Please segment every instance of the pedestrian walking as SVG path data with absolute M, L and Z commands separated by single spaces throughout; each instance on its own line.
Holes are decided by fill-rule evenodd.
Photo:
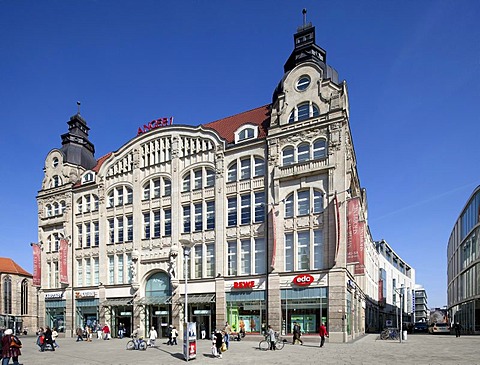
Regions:
M 215 333 L 215 344 L 217 356 L 218 358 L 222 358 L 222 352 L 221 350 L 223 342 L 223 333 L 222 335 L 221 331 L 217 330 Z
M 267 335 L 270 342 L 270 350 L 276 350 L 276 346 L 275 348 L 276 343 L 276 339 L 275 332 L 271 326 L 272 325 L 268 325 Z
M 460 337 L 461 335 L 461 331 L 462 327 L 460 323 L 457 320 L 454 325 L 455 333 L 456 337 Z
M 325 325 L 326 324 L 322 322 L 319 329 L 319 334 L 321 338 L 320 345 L 320 347 L 323 347 L 325 342 L 325 337 L 329 337 L 329 335 Z
M 172 340 L 171 345 L 177 345 L 177 342 L 178 332 L 175 326 L 174 325 L 171 331 L 171 336 Z
M 155 342 L 158 336 L 157 332 L 153 326 L 152 326 L 149 332 L 149 343 L 148 345 L 152 347 L 155 346 Z
M 52 331 L 50 327 L 48 326 L 46 326 L 44 336 L 44 342 L 41 351 L 43 352 L 48 344 L 49 345 L 50 345 L 52 349 L 52 351 L 55 351 L 55 348 L 53 342 L 52 335 Z
M 20 340 L 13 335 L 12 329 L 6 329 L 3 336 L 1 340 L 2 348 L 2 365 L 8 365 L 11 357 L 13 360 L 13 365 L 19 365 L 18 358 L 21 354 L 20 348 L 21 344 Z M 19 345 L 12 346 L 12 340 L 16 339 L 16 343 L 18 340 Z
M 53 343 L 55 347 L 55 348 L 59 348 L 59 346 L 57 342 L 56 343 L 57 336 L 58 338 L 58 333 L 56 329 L 56 327 L 54 327 L 52 331 L 52 337 Z
M 118 337 L 121 339 L 123 339 L 125 331 L 125 328 L 122 322 L 121 324 L 120 322 L 118 332 Z
M 167 345 L 171 345 L 173 344 L 172 339 L 172 333 L 173 325 L 170 324 L 167 330 L 167 334 L 168 338 Z
M 109 340 L 111 335 L 110 334 L 110 326 L 109 328 L 108 324 L 105 324 L 102 330 L 103 334 L 103 339 L 105 340 Z
M 300 337 L 301 337 L 301 329 L 300 325 L 296 322 L 294 322 L 293 331 L 293 345 L 295 345 L 297 341 L 300 342 L 301 345 L 303 345 L 303 342 Z
M 224 336 L 224 340 L 227 349 L 229 348 L 230 336 L 232 329 L 228 322 L 225 323 L 224 331 L 225 335 Z

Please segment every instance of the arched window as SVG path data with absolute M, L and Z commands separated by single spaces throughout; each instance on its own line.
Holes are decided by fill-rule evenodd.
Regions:
M 54 213 L 55 216 L 59 215 L 59 205 L 56 201 L 53 205 Z
M 310 144 L 308 143 L 302 143 L 298 146 L 297 151 L 297 161 L 300 162 L 308 161 L 310 158 Z
M 150 198 L 150 181 L 148 181 L 143 187 L 143 200 L 149 200 Z
M 54 175 L 56 176 L 53 176 L 51 184 L 51 187 L 58 187 L 60 186 L 62 182 L 60 177 L 58 175 Z
M 28 289 L 29 287 L 27 279 L 24 279 L 21 284 L 21 315 L 25 315 L 28 314 Z
M 47 204 L 45 209 L 45 213 L 47 217 L 51 217 L 53 215 L 53 211 L 52 206 L 51 204 Z
M 282 152 L 282 165 L 285 166 L 292 164 L 295 162 L 294 157 L 294 148 L 290 146 L 285 148 L 284 148 Z
M 311 213 L 315 214 L 322 213 L 324 209 L 323 204 L 323 194 L 320 190 L 312 189 L 306 189 L 304 190 L 300 190 L 290 194 L 286 197 L 284 201 L 285 205 L 285 218 L 289 218 L 308 215 Z
M 324 139 L 319 139 L 315 141 L 313 145 L 313 159 L 321 159 L 326 157 L 326 140 Z
M 319 116 L 319 109 L 317 105 L 313 103 L 308 102 L 304 102 L 296 106 L 292 111 L 289 117 L 289 123 L 297 122 L 298 121 L 302 121 L 310 118 Z
M 257 157 L 255 157 L 254 160 L 254 177 L 263 176 L 265 173 L 265 168 L 264 159 Z
M 11 278 L 8 276 L 4 278 L 3 285 L 3 297 L 4 301 L 3 306 L 3 310 L 5 314 L 11 314 L 12 312 L 12 283 Z
M 171 292 L 170 279 L 169 275 L 163 272 L 157 272 L 149 277 L 147 280 L 145 290 L 145 297 L 149 298 L 153 297 L 162 298 L 166 298 L 172 296 Z M 177 273 L 172 274 L 176 275 Z M 172 269 L 175 270 L 175 268 Z
M 108 194 L 108 203 L 107 207 L 109 208 L 114 207 L 114 199 L 115 195 L 114 193 L 114 189 L 112 189 Z
M 61 201 L 60 204 L 60 212 L 61 216 L 65 211 L 66 209 L 66 205 L 65 201 Z

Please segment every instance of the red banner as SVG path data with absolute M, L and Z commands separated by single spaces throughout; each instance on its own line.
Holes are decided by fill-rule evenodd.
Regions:
M 60 239 L 59 257 L 60 261 L 59 269 L 60 271 L 60 283 L 64 284 L 68 284 L 68 278 L 67 267 L 68 255 L 67 257 L 68 251 L 68 241 L 65 239 Z
M 32 244 L 33 252 L 33 285 L 36 286 L 41 286 L 41 248 L 39 244 L 35 243 Z
M 272 252 L 271 269 L 275 269 L 276 255 L 276 221 L 275 214 L 276 216 L 275 208 L 272 204 L 272 208 L 270 213 L 271 215 L 271 220 L 272 244 L 273 242 Z
M 360 275 L 365 273 L 365 258 L 364 260 L 365 252 L 365 222 L 361 220 L 358 224 L 359 245 L 358 248 L 358 264 L 356 264 L 355 269 L 355 274 L 360 274 Z
M 348 200 L 347 207 L 347 263 L 359 263 L 360 239 L 361 235 L 360 234 L 359 219 L 360 199 L 358 197 Z

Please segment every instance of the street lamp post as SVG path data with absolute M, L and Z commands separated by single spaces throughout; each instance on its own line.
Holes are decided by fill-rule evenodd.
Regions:
M 400 311 L 399 318 L 400 316 L 399 322 L 399 326 L 398 324 L 399 330 L 399 342 L 402 343 L 402 339 L 403 333 L 402 329 L 403 315 L 403 292 L 404 286 L 402 286 L 394 290 L 399 294 L 400 300 L 400 304 L 399 313 Z
M 188 260 L 190 256 L 192 248 L 195 244 L 188 240 L 181 239 L 179 241 L 183 248 L 184 256 L 184 272 L 185 292 L 184 315 L 184 335 L 183 333 L 184 341 L 184 356 L 187 362 L 190 357 L 194 357 L 196 355 L 190 353 L 189 342 L 189 336 L 187 332 L 188 330 Z

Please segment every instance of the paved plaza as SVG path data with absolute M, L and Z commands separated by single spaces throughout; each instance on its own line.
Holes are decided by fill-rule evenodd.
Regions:
M 188 362 L 195 364 L 231 364 L 237 365 L 246 364 L 250 365 L 259 364 L 299 365 L 316 364 L 400 364 L 404 365 L 417 364 L 446 364 L 450 365 L 461 364 L 480 364 L 480 336 L 463 336 L 459 338 L 450 335 L 409 335 L 405 342 L 378 340 L 378 335 L 369 334 L 351 343 L 341 344 L 326 343 L 325 348 L 319 348 L 319 338 L 303 336 L 304 346 L 287 343 L 282 351 L 262 351 L 258 349 L 259 336 L 251 336 L 240 342 L 232 342 L 228 351 L 224 353 L 222 360 L 211 357 L 210 341 L 204 340 L 198 341 L 197 358 Z M 130 364 L 148 365 L 153 364 L 178 364 L 185 363 L 182 352 L 182 341 L 176 346 L 167 346 L 164 340 L 157 340 L 157 348 L 149 348 L 145 351 L 126 351 L 125 346 L 129 339 L 95 340 L 91 342 L 77 342 L 71 338 L 58 338 L 60 348 L 55 351 L 39 352 L 33 336 L 22 337 L 23 345 L 20 363 L 27 365 L 66 365 L 113 364 L 117 365 Z

